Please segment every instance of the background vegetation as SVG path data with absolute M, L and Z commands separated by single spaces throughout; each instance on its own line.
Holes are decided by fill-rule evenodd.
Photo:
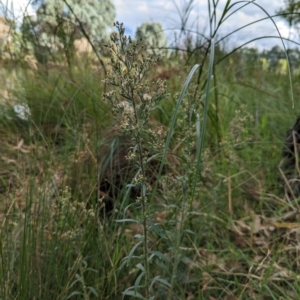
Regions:
M 228 0 L 220 21 L 215 20 L 217 3 L 208 1 L 208 7 L 211 13 L 211 34 L 200 40 L 193 38 L 184 27 L 194 1 L 190 1 L 180 10 L 182 35 L 169 47 L 162 26 L 157 23 L 141 24 L 134 37 L 128 38 L 121 23 L 114 23 L 115 9 L 111 1 L 36 1 L 37 19 L 25 16 L 19 28 L 13 20 L 2 19 L 4 34 L 1 41 L 0 165 L 0 299 L 256 299 L 297 299 L 300 293 L 299 276 L 299 171 L 297 151 L 290 153 L 291 160 L 286 161 L 282 155 L 287 131 L 296 122 L 299 92 L 299 50 L 278 47 L 262 52 L 247 48 L 225 50 L 217 36 L 223 21 L 236 7 Z M 279 13 L 296 27 L 299 22 L 294 10 L 299 3 L 289 0 Z M 291 144 L 297 149 L 298 133 L 295 126 Z M 285 168 L 292 161 L 292 170 Z

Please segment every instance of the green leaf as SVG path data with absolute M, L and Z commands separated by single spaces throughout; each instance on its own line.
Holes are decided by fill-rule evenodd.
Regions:
M 67 298 L 68 299 L 74 296 L 79 295 L 83 295 L 83 294 L 77 291 L 75 291 L 71 293 Z
M 144 297 L 139 293 L 135 291 L 130 290 L 132 289 L 132 287 L 128 289 L 123 292 L 122 291 L 123 296 L 130 296 L 140 299 L 147 299 Z M 124 300 L 124 297 L 123 298 Z
M 136 234 L 135 236 L 134 234 L 134 238 L 142 239 L 143 237 L 144 236 L 140 234 Z
M 96 291 L 93 287 L 87 287 L 88 291 L 89 289 L 92 294 L 93 294 L 97 297 L 99 297 L 98 293 Z
M 128 256 L 122 259 L 124 260 L 121 261 L 125 260 L 129 262 L 131 259 L 136 249 L 137 249 L 139 245 L 143 243 L 143 241 L 138 242 L 136 245 L 134 245 L 130 252 Z
M 200 131 L 201 127 L 200 116 L 197 112 L 196 119 L 196 142 L 197 152 L 197 156 L 198 158 L 198 154 L 200 150 L 201 138 L 201 133 Z
M 72 287 L 78 282 L 82 282 L 82 279 L 80 275 L 78 274 L 75 275 L 76 280 L 75 280 L 71 283 L 70 287 Z
M 134 219 L 129 219 L 128 218 L 124 219 L 117 220 L 114 222 L 121 223 L 129 222 L 138 223 L 139 225 L 140 222 L 139 221 Z
M 168 258 L 162 253 L 158 251 L 151 251 L 148 253 L 152 254 L 150 258 L 150 259 L 155 256 L 162 260 L 163 261 L 167 263 L 169 262 Z
M 193 230 L 187 229 L 183 231 L 187 232 L 185 233 L 191 233 L 189 234 L 195 235 L 195 232 L 191 231 Z
M 141 272 L 137 278 L 134 285 L 134 290 L 136 293 L 139 286 L 140 288 L 140 283 L 145 274 L 145 272 Z
M 168 240 L 167 236 L 165 235 L 161 229 L 150 220 L 148 220 L 149 225 L 157 235 L 166 240 Z
M 99 271 L 91 268 L 87 268 L 86 267 L 85 272 L 87 271 L 91 271 L 98 274 L 99 272 Z
M 150 285 L 150 289 L 152 289 L 152 285 L 153 286 L 155 282 L 158 282 L 166 286 L 171 287 L 171 284 L 167 281 L 159 276 L 157 276 L 153 278 Z
M 145 271 L 145 270 L 144 266 L 140 263 L 136 265 L 137 268 L 143 272 Z

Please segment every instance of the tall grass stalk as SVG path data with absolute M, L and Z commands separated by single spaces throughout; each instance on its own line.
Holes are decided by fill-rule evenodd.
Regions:
M 197 184 L 199 180 L 199 175 L 201 167 L 201 157 L 204 147 L 204 142 L 208 112 L 210 89 L 210 83 L 213 77 L 214 57 L 214 36 L 212 36 L 210 46 L 210 58 L 207 81 L 204 106 L 204 110 L 202 116 L 202 123 L 200 119 L 199 112 L 197 112 L 195 128 L 195 133 L 197 151 L 196 160 L 196 170 L 193 183 L 191 187 L 192 191 L 191 196 L 189 201 L 190 205 L 188 206 L 184 202 L 188 196 L 187 191 L 187 187 L 183 176 L 180 180 L 182 181 L 182 193 L 181 214 L 179 220 L 179 227 L 176 234 L 175 251 L 175 258 L 172 270 L 171 283 L 171 287 L 175 288 L 175 283 L 178 272 L 178 266 L 180 259 L 180 247 L 185 224 L 185 221 L 188 214 L 187 207 L 191 208 L 195 195 Z M 194 74 L 201 65 L 197 64 L 191 70 L 179 96 L 171 122 L 171 123 L 165 146 L 162 162 L 164 162 L 169 146 L 176 120 L 177 115 L 181 104 L 184 98 L 185 94 Z M 210 18 L 211 22 L 215 19 L 215 9 L 214 12 Z M 170 293 L 168 299 L 172 299 L 174 294 Z
M 166 158 L 169 150 L 170 143 L 174 133 L 174 129 L 176 124 L 176 120 L 182 103 L 184 99 L 184 97 L 186 93 L 193 76 L 199 67 L 201 65 L 197 64 L 192 68 L 192 69 L 188 75 L 188 76 L 184 84 L 180 94 L 177 101 L 172 117 L 170 125 L 168 134 L 166 140 L 159 170 L 158 177 L 159 178 L 160 178 L 163 168 L 166 162 Z M 157 185 L 158 185 L 158 181 L 156 181 L 156 183 L 154 191 L 156 191 Z M 153 193 L 152 197 L 154 197 L 156 193 Z
M 210 93 L 211 81 L 214 77 L 213 73 L 214 63 L 214 54 L 215 48 L 214 37 L 212 37 L 210 47 L 210 58 L 209 65 L 207 82 L 205 94 L 205 98 L 203 115 L 203 119 L 201 129 L 201 131 L 198 144 L 199 145 L 199 149 L 197 149 L 196 169 L 195 180 L 193 186 L 192 196 L 192 200 L 194 199 L 196 187 L 198 179 L 201 169 L 201 155 L 203 151 L 204 147 L 204 142 L 206 130 L 207 121 L 209 104 Z

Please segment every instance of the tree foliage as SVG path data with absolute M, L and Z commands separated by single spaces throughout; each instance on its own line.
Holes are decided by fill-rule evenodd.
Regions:
M 289 24 L 290 26 L 299 24 L 300 22 L 300 1 L 294 0 L 285 0 L 284 3 L 285 1 L 284 7 L 281 8 L 278 12 Z
M 95 46 L 99 45 L 107 35 L 107 31 L 108 27 L 112 26 L 115 18 L 115 8 L 111 0 L 38 0 L 34 0 L 33 4 L 36 8 L 36 19 L 31 19 L 31 26 L 26 19 L 26 24 L 27 36 L 29 32 L 37 38 L 39 46 L 54 50 L 63 49 L 69 63 L 74 54 L 74 41 L 84 36 L 90 40 Z
M 144 43 L 148 46 L 148 50 L 149 49 L 155 53 L 160 55 L 168 53 L 167 52 L 168 42 L 162 26 L 160 23 L 144 23 L 136 29 L 136 39 L 142 39 Z

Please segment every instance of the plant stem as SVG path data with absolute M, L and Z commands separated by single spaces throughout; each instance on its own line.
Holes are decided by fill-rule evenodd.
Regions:
M 144 162 L 143 161 L 143 155 L 142 150 L 141 139 L 139 133 L 138 133 L 136 137 L 136 138 L 138 145 L 138 150 L 140 163 L 141 171 L 143 178 L 143 180 L 141 190 L 141 200 L 142 210 L 143 226 L 144 244 L 143 242 L 144 248 L 143 250 L 144 254 L 144 260 L 145 276 L 146 298 L 147 299 L 149 299 L 149 292 L 150 294 L 149 287 L 149 274 L 148 253 L 148 245 L 147 241 L 148 241 L 147 219 L 147 198 L 144 191 L 144 184 L 145 186 L 144 179 L 146 178 Z

